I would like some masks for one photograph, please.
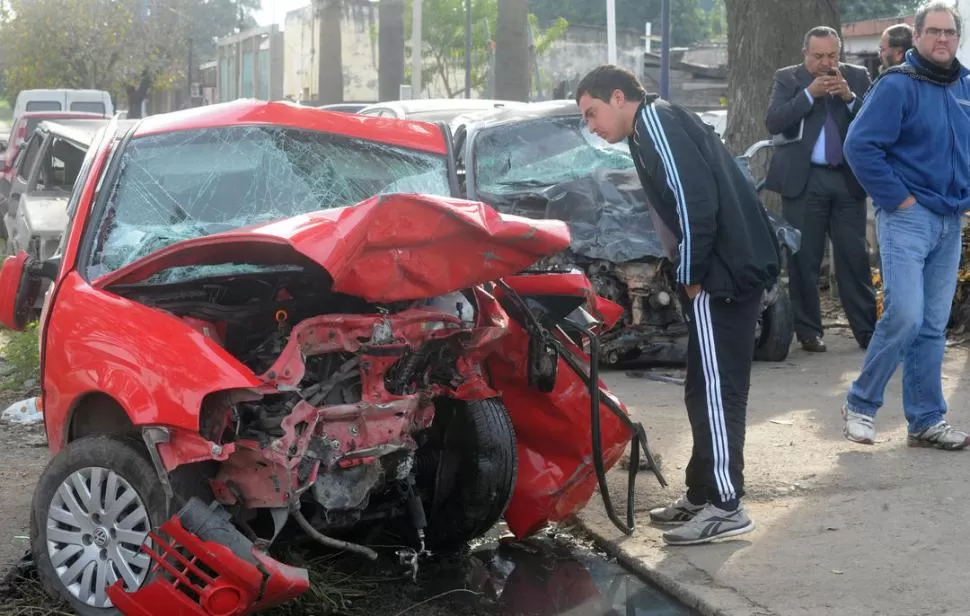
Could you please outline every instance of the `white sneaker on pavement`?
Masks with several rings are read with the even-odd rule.
[[[723,510],[713,504],[708,504],[688,522],[677,528],[663,533],[662,538],[668,545],[694,545],[708,543],[715,540],[747,533],[755,529],[755,525],[741,504],[733,511]]]
[[[946,450],[959,450],[965,448],[970,442],[970,436],[964,432],[953,428],[945,421],[941,421],[918,433],[909,432],[908,437],[908,445],[912,447],[933,447]]]
[[[843,433],[846,439],[855,442],[863,444],[872,445],[875,439],[875,432],[873,418],[865,415],[848,410],[847,406],[843,405],[842,412],[844,423]]]

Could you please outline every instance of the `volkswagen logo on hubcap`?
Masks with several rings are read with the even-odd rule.
[[[98,527],[94,532],[93,537],[94,543],[99,547],[105,547],[109,540],[109,535],[107,530],[102,527]]]

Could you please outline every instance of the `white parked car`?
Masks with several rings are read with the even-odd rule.
[[[524,106],[530,104],[521,102],[490,99],[439,98],[435,99],[420,99],[389,101],[368,105],[356,113],[358,114],[433,122],[442,122],[449,123],[454,117],[474,112],[506,107]]]

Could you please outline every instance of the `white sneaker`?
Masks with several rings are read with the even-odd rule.
[[[946,450],[957,450],[964,449],[970,442],[970,436],[965,432],[953,428],[945,421],[941,421],[936,424],[918,433],[908,433],[908,445],[912,447],[933,447]]]
[[[710,503],[693,516],[691,520],[678,528],[663,533],[662,538],[668,545],[692,545],[708,543],[715,540],[748,533],[754,530],[755,526],[742,505],[732,511],[723,510]]]
[[[875,432],[873,418],[865,415],[848,410],[847,406],[843,405],[842,412],[844,423],[843,433],[846,439],[855,442],[863,444],[872,445],[875,439]]]
[[[693,505],[684,494],[676,501],[669,505],[652,509],[648,512],[652,522],[659,524],[681,524],[689,521],[700,511],[704,508],[704,505]]]

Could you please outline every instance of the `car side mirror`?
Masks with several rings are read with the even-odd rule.
[[[32,309],[39,295],[41,278],[38,274],[41,268],[34,265],[34,261],[25,251],[21,251],[17,254],[6,258],[0,270],[0,324],[9,329],[21,332],[26,326]]]
[[[55,281],[59,272],[61,261],[60,257],[54,257],[43,262],[36,270],[38,275],[42,278]]]

